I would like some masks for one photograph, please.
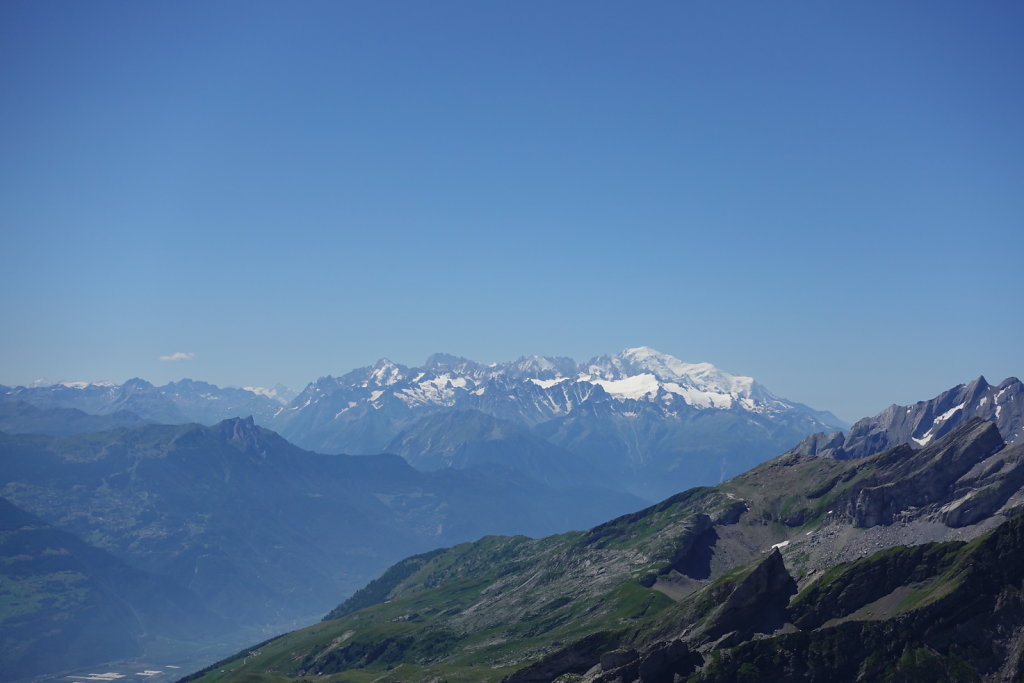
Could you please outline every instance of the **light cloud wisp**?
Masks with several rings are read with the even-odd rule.
[[[179,352],[181,351],[165,355],[158,356],[158,360],[165,362],[170,362],[191,360],[195,358],[195,354],[191,352]]]

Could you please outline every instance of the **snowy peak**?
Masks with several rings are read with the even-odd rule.
[[[55,384],[72,389],[86,389],[92,387],[96,387],[107,388],[117,386],[112,383],[107,381],[90,382],[80,381],[64,381]],[[44,387],[53,386],[54,383],[43,380],[36,380],[29,387]]]
[[[614,355],[595,358],[587,364],[586,372],[602,379],[618,379],[645,374],[650,374],[662,381],[674,381],[683,380],[691,384],[725,392],[749,392],[753,382],[753,378],[733,375],[723,371],[709,363],[688,363],[668,354],[662,353],[648,347],[637,347],[624,350]]]
[[[580,378],[599,384],[614,397],[637,398],[657,395],[659,391],[680,397],[689,405],[699,408],[729,409],[735,407],[757,412],[780,409],[789,405],[765,390],[750,377],[733,375],[724,371],[709,363],[690,363],[648,347],[627,348],[617,354],[598,357],[587,363]]]
[[[271,399],[284,406],[296,396],[295,392],[281,384],[277,384],[271,388],[256,386],[248,386],[242,387],[243,390],[256,395]]]
[[[366,384],[381,387],[390,386],[396,384],[404,379],[407,369],[385,358],[379,360],[372,368]]]
[[[990,385],[982,376],[970,383],[958,385],[927,401],[921,401],[909,406],[891,405],[876,416],[862,419],[852,426],[848,434],[818,434],[808,437],[795,448],[794,452],[820,455],[842,459],[863,457],[904,443],[916,448],[926,447],[970,419],[978,418],[995,423],[1006,442],[1010,444],[1019,443],[1024,439],[1024,385],[1015,377],[1008,378],[997,386]]]
[[[634,376],[640,374],[649,373],[662,380],[672,380],[689,376],[691,372],[717,370],[709,363],[692,364],[684,362],[672,356],[645,346],[628,348],[616,354],[603,356],[591,360],[586,371],[605,379],[620,379],[625,376]]]
[[[532,379],[544,381],[560,380],[577,375],[579,370],[575,360],[564,357],[549,357],[533,355],[520,357],[516,360],[496,367],[501,373],[511,378],[520,379]]]
[[[514,361],[485,365],[462,357],[440,353],[430,356],[422,367],[405,367],[386,359],[338,378],[326,377],[309,386],[287,409],[291,413],[333,396],[331,405],[321,408],[333,420],[350,420],[392,402],[409,410],[448,408],[483,411],[535,425],[601,402],[622,403],[639,402],[668,416],[692,410],[732,410],[769,415],[807,412],[805,408],[776,397],[748,377],[728,373],[709,363],[689,363],[648,347],[634,347],[581,364],[567,357],[524,356]],[[614,410],[635,415],[638,407],[630,403]]]

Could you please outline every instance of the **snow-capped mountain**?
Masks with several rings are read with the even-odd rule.
[[[916,449],[924,447],[943,436],[959,425],[975,417],[995,423],[1007,444],[1021,443],[1024,439],[1024,386],[1018,378],[1011,377],[996,385],[989,384],[982,376],[970,383],[958,385],[929,400],[906,406],[893,404],[876,416],[864,418],[855,423],[847,433],[820,433],[808,436],[793,450],[798,453],[847,459],[863,457],[904,443]]]
[[[367,406],[378,411],[394,400],[408,409],[460,407],[496,413],[511,413],[530,425],[571,413],[587,403],[612,400],[624,405],[629,401],[642,401],[670,410],[686,406],[695,409],[739,410],[764,414],[814,411],[775,396],[751,378],[729,374],[709,363],[692,364],[646,347],[636,347],[578,364],[569,358],[524,357],[508,363],[485,365],[462,358],[439,354],[430,357],[422,367],[410,368],[383,358],[372,366],[355,370],[339,378],[324,377],[309,385],[287,408],[284,415],[320,409],[323,402],[337,404],[338,410],[331,414],[330,421],[342,421],[345,414]],[[835,427],[843,424],[836,417],[816,418]]]
[[[578,363],[570,358],[529,356],[511,362],[486,364],[446,354],[434,354],[420,367],[409,367],[385,359],[337,377],[327,376],[314,381],[288,402],[285,389],[223,388],[189,378],[159,387],[137,378],[120,385],[71,383],[40,387],[0,388],[0,400],[21,401],[43,409],[74,408],[96,416],[126,411],[152,422],[213,424],[221,420],[252,415],[258,424],[275,430],[300,447],[323,453],[374,454],[393,448],[421,467],[472,467],[482,463],[513,468],[540,481],[572,483],[570,473],[652,499],[695,485],[714,483],[780,453],[809,434],[846,427],[838,418],[776,396],[749,377],[730,374],[708,363],[687,363],[644,346]],[[463,416],[438,419],[449,410]]]
[[[644,346],[578,363],[568,358],[524,357],[515,361],[488,365],[449,355],[434,354],[420,367],[406,367],[386,359],[336,378],[328,376],[313,382],[276,416],[273,427],[302,447],[322,452],[379,453],[400,433],[407,442],[418,421],[445,410],[474,411],[522,425],[557,446],[585,458],[608,477],[630,479],[630,491],[653,496],[698,483],[710,483],[780,452],[810,432],[846,426],[839,419],[776,396],[749,377],[732,375],[708,363],[690,364]]]

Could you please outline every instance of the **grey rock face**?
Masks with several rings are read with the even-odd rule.
[[[780,627],[786,620],[785,611],[790,597],[797,592],[797,585],[786,569],[783,558],[778,549],[774,549],[760,564],[744,578],[724,600],[720,609],[706,629],[705,637],[712,640],[728,633],[737,632],[744,640],[758,632],[769,633]]]
[[[836,505],[856,526],[863,527],[891,524],[906,510],[927,510],[930,505],[943,504],[942,520],[949,526],[961,526],[992,512],[1002,506],[1019,485],[1015,485],[1024,474],[1021,470],[1019,449],[1015,448],[1003,455],[1004,443],[995,424],[975,418],[958,427],[939,442],[917,451],[903,445],[878,456],[873,474],[865,478],[862,484],[848,491]]]
[[[1009,377],[997,386],[989,385],[983,376],[968,384],[955,387],[930,400],[919,402],[911,406],[892,405],[880,414],[857,421],[845,436],[839,432],[814,434],[805,438],[792,451],[796,453],[845,459],[863,457],[903,444],[916,448],[925,447],[972,418],[979,418],[995,423],[1006,442],[1012,444],[1024,442],[1024,385],[1017,378]]]

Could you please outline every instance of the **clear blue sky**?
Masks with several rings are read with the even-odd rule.
[[[1016,2],[251,2],[79,2],[7,0],[0,4],[0,220],[2,233],[0,383],[141,378],[160,383],[188,376],[226,385],[303,384],[387,357],[414,365],[436,350],[492,362],[534,353],[585,358],[639,344],[755,377],[776,393],[854,419],[985,374],[992,381],[1023,373],[1024,287],[1024,4]],[[193,353],[193,361],[157,361],[174,352]]]

